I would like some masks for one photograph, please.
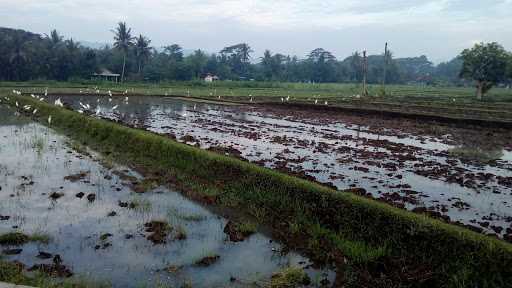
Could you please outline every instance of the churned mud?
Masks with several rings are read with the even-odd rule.
[[[164,285],[175,287],[190,284],[194,287],[257,286],[269,282],[273,274],[288,266],[299,267],[315,279],[333,282],[334,276],[332,270],[315,270],[309,260],[294,252],[290,252],[267,236],[257,232],[248,234],[237,242],[230,241],[229,235],[224,232],[228,220],[185,198],[176,191],[160,186],[129,168],[108,161],[95,153],[46,127],[15,115],[14,111],[0,105],[0,235],[16,232],[20,235],[30,235],[34,240],[29,240],[28,236],[9,238],[0,245],[0,253],[3,260],[17,263],[17,267],[27,272],[41,272],[57,279],[76,277],[94,281],[111,283],[115,287],[132,287]]]
[[[512,241],[512,132],[503,129],[443,124],[433,121],[384,116],[291,108],[271,106],[223,106],[159,97],[145,97],[115,98],[109,101],[107,97],[85,96],[60,97],[73,108],[80,109],[79,102],[92,104],[92,115],[121,122],[129,126],[144,129],[165,135],[184,143],[235,157],[327,185],[340,190],[350,189],[355,193],[383,201],[395,206],[468,227],[473,230]]]

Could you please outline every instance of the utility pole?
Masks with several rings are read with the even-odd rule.
[[[383,71],[383,75],[382,84],[383,92],[385,93],[386,78],[387,74],[388,55],[388,44],[386,41],[385,45],[384,62]]]
[[[362,97],[367,97],[368,95],[367,80],[368,66],[368,62],[367,53],[365,49],[363,52],[362,68],[363,72],[363,78]]]

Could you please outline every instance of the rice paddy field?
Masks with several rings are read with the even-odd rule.
[[[387,85],[384,90],[381,85],[368,85],[369,97],[361,97],[362,87],[358,84],[342,84],[328,83],[324,84],[304,83],[256,82],[248,81],[244,82],[226,81],[207,83],[198,81],[188,82],[177,82],[153,84],[130,84],[116,85],[103,82],[98,83],[78,82],[42,82],[24,82],[16,83],[10,82],[0,83],[0,91],[10,92],[13,88],[26,93],[42,93],[46,91],[59,94],[98,94],[105,95],[110,91],[114,94],[120,94],[164,96],[179,96],[197,98],[202,98],[249,103],[273,103],[307,105],[323,105],[349,109],[361,109],[365,111],[406,113],[417,115],[439,116],[456,119],[470,119],[512,122],[512,90],[508,88],[493,88],[485,96],[483,101],[477,101],[475,97],[475,89],[471,87],[439,87],[420,85]]]
[[[265,84],[216,83],[212,86],[189,83],[165,86],[129,86],[117,87],[63,84],[48,88],[45,83],[22,87],[3,83],[0,89],[0,249],[0,280],[44,287],[70,285],[93,287],[510,287],[512,278],[512,131],[509,125],[512,94],[508,89],[492,89],[485,102],[475,102],[470,88],[438,88],[390,86],[386,96],[377,96],[378,85],[369,90],[375,96],[361,100],[356,85]],[[475,120],[464,125],[459,119]]]

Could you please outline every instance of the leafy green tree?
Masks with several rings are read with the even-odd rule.
[[[232,72],[242,77],[248,77],[251,56],[250,55],[253,51],[249,45],[245,43],[241,43],[223,48],[220,52],[221,56],[224,57],[223,60],[227,60],[231,68]]]
[[[507,70],[506,74],[509,81],[512,82],[512,53],[509,53],[508,61],[507,66]]]
[[[148,60],[151,55],[152,49],[152,47],[150,47],[151,40],[143,35],[139,35],[135,41],[135,54],[137,61],[138,73],[142,78],[142,74],[144,66]]]
[[[164,47],[164,53],[168,55],[172,61],[177,62],[182,61],[183,59],[183,50],[181,46],[177,44],[172,44],[172,45]]]
[[[363,60],[359,52],[355,51],[349,59],[349,65],[352,73],[352,81],[361,82],[363,77],[362,68],[362,64]]]
[[[121,82],[124,82],[125,71],[126,67],[126,59],[130,49],[134,45],[133,42],[135,38],[131,36],[131,28],[128,28],[125,22],[119,22],[117,27],[111,31],[115,34],[114,39],[115,40],[114,45],[115,48],[122,52],[123,56],[123,64],[122,69]]]
[[[502,46],[495,42],[485,44],[483,43],[476,44],[472,49],[466,49],[460,54],[463,61],[463,65],[460,73],[460,77],[470,80],[476,81],[476,95],[478,100],[482,100],[484,94],[490,90],[494,85],[500,81],[504,80],[506,72],[508,54]]]
[[[204,52],[200,50],[195,50],[194,53],[186,58],[186,61],[190,68],[193,75],[196,79],[199,79],[204,72],[204,70],[208,61],[208,57]]]
[[[65,38],[59,34],[57,30],[56,31],[55,29],[50,32],[50,35],[46,35],[46,39],[48,39],[52,47],[53,46],[57,46],[63,42],[63,38]]]
[[[315,48],[308,56],[308,62],[310,66],[310,80],[316,82],[334,82],[336,75],[335,67],[336,59],[332,53],[321,48]]]

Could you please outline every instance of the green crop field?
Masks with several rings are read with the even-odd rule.
[[[51,94],[98,94],[107,95],[109,90],[115,95],[181,96],[188,97],[210,98],[222,101],[234,101],[250,103],[267,103],[321,105],[335,106],[345,108],[352,108],[438,116],[453,118],[489,120],[512,122],[512,89],[502,88],[494,88],[486,94],[483,101],[476,100],[474,88],[470,87],[441,87],[406,85],[387,85],[384,92],[382,85],[369,85],[369,97],[361,97],[361,85],[355,84],[320,84],[265,82],[244,82],[226,81],[207,83],[199,81],[160,83],[161,84],[133,83],[119,84],[104,82],[44,82],[0,82],[0,91],[5,93],[17,88],[24,93],[36,93],[41,94],[46,91]]]

